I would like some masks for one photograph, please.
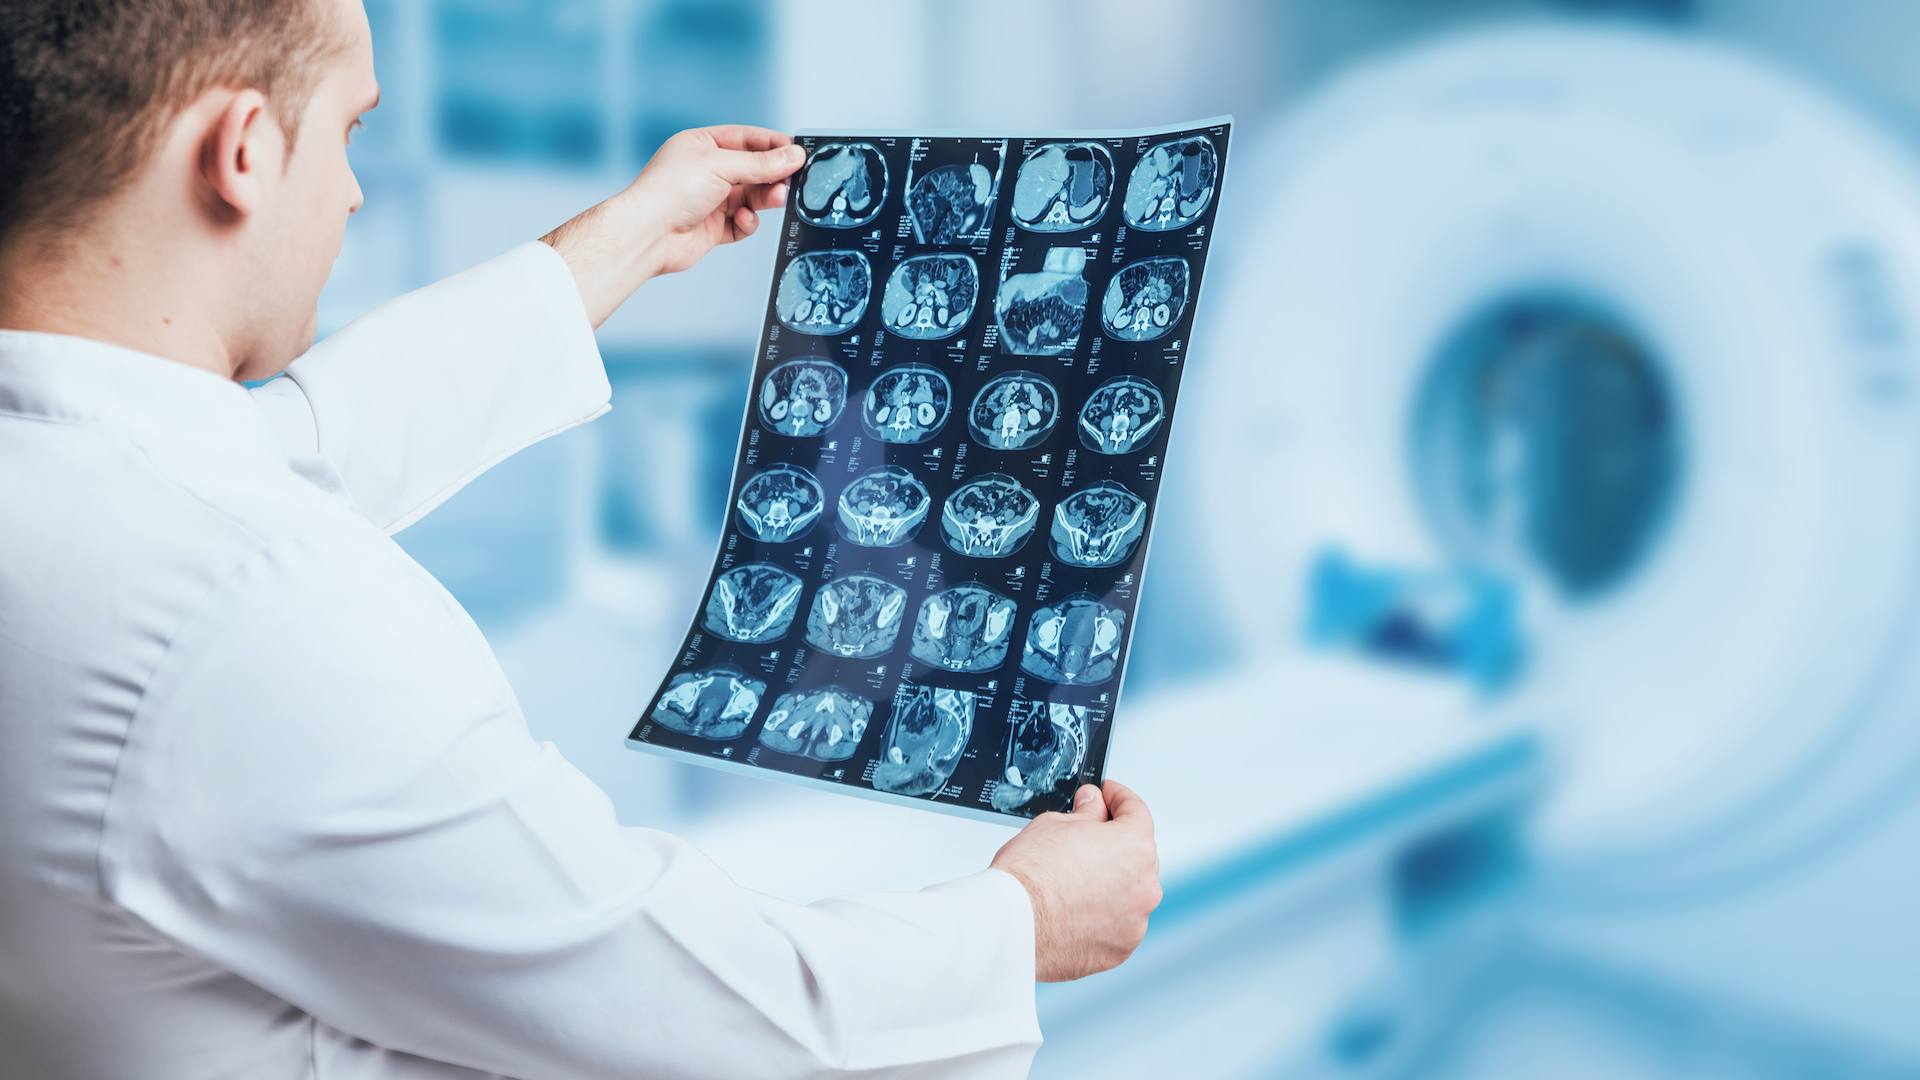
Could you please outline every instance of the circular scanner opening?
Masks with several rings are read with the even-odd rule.
[[[1562,599],[1578,602],[1598,598],[1630,577],[1652,548],[1675,500],[1681,474],[1680,417],[1660,359],[1633,326],[1603,306],[1562,294],[1530,293],[1500,299],[1470,316],[1446,339],[1422,381],[1415,404],[1412,462],[1420,502],[1443,542],[1458,557],[1501,574],[1549,582]]]

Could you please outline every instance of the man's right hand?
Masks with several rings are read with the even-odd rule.
[[[1145,936],[1149,915],[1162,899],[1152,818],[1143,800],[1123,785],[1109,779],[1103,789],[1084,784],[1076,793],[1073,814],[1049,812],[1036,817],[997,853],[990,866],[1010,873],[1026,887],[1035,909],[1036,979],[1042,982],[1069,981],[1113,968],[1127,959]]]

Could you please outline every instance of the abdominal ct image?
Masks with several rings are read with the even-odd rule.
[[[715,582],[706,608],[705,625],[707,630],[727,640],[756,644],[774,641],[785,635],[795,616],[802,585],[801,579],[779,566],[769,563],[755,563],[735,568],[720,576]]]
[[[976,583],[950,588],[928,597],[921,605],[912,638],[911,655],[929,666],[957,672],[982,672],[997,669],[1005,663],[1018,605],[1011,599]]]
[[[978,558],[999,558],[1013,554],[1022,548],[1036,527],[1040,511],[1039,499],[1011,476],[996,473],[983,475],[962,486],[949,497],[943,509],[941,526],[944,541],[955,553]]]
[[[815,149],[797,177],[799,215],[809,223],[828,228],[849,229],[866,224],[878,214],[886,196],[888,173],[884,155],[872,143],[825,143]]]
[[[1164,142],[1152,147],[1133,168],[1122,208],[1127,224],[1144,231],[1167,231],[1184,227],[1200,217],[1212,198],[1218,173],[1217,154],[1212,142],[1203,135]]]
[[[865,255],[857,251],[829,250],[804,253],[791,261],[782,275],[776,294],[775,311],[782,324],[801,333],[828,337],[840,335],[855,326],[865,314],[872,285],[871,269]]]
[[[1168,333],[1186,307],[1189,291],[1189,267],[1185,258],[1165,257],[1140,260],[1123,267],[1110,281],[1103,302],[1103,319],[1107,332],[1119,340],[1140,341],[1156,339]]]
[[[1013,216],[1016,224],[1032,232],[1073,232],[1096,224],[1106,209],[1113,185],[1113,165],[1111,153],[1098,142],[1061,142],[1044,144],[1030,153],[1022,164],[1014,187]]]
[[[815,689],[781,695],[760,731],[759,742],[777,752],[822,761],[840,761],[851,757],[863,736],[874,708],[872,702],[835,684]]]
[[[1123,376],[1102,383],[1087,400],[1079,413],[1079,433],[1082,444],[1098,453],[1109,455],[1127,454],[1143,447],[1157,434],[1166,414],[1164,397],[1153,383],[1139,377]]]
[[[862,420],[867,432],[887,443],[910,444],[925,442],[938,434],[949,418],[952,390],[948,378],[935,368],[918,364],[908,364],[882,371],[865,396]]]
[[[929,687],[903,688],[896,698],[872,781],[874,789],[912,797],[939,793],[953,773],[971,736],[976,696],[967,692]]]
[[[975,441],[990,448],[1003,450],[1022,449],[1042,441],[1054,428],[1058,410],[1058,392],[1051,382],[1039,374],[1028,371],[1014,371],[999,376],[985,384],[974,399],[968,413],[969,432]]]
[[[995,314],[1000,328],[1002,348],[1015,355],[1058,355],[1071,352],[1077,347],[1090,290],[1082,275],[1087,260],[1084,247],[1054,247],[1045,255],[1042,272],[1010,276],[1001,285],[995,303]]]
[[[907,592],[900,586],[869,573],[854,573],[832,580],[817,592],[808,618],[805,640],[816,649],[834,656],[867,659],[880,657],[894,648],[906,614]]]
[[[810,471],[782,462],[757,474],[744,485],[736,506],[738,520],[743,532],[764,543],[784,543],[801,538],[811,531],[823,511],[824,495],[819,482]]]
[[[1052,550],[1063,562],[1082,567],[1107,567],[1126,561],[1145,531],[1147,503],[1116,481],[1103,481],[1076,491],[1056,506],[1051,534]]]
[[[923,244],[944,245],[970,243],[987,229],[996,192],[995,174],[986,163],[976,162],[966,165],[948,165],[933,169],[915,181],[908,197],[908,206],[916,241]]]
[[[927,517],[931,500],[926,488],[906,469],[896,466],[886,466],[864,474],[847,485],[839,499],[840,533],[851,542],[865,547],[895,547],[912,540]]]
[[[1036,611],[1030,622],[1021,662],[1022,671],[1037,678],[1062,685],[1096,685],[1112,679],[1118,664],[1126,617],[1124,610],[1107,604],[1091,593],[1081,592]]]
[[[730,740],[742,734],[758,707],[766,687],[764,682],[751,679],[740,669],[731,665],[720,665],[701,671],[675,674],[650,717],[653,722],[675,731],[717,741]]]
[[[762,381],[757,406],[762,425],[773,433],[794,438],[808,438],[825,433],[837,423],[845,409],[848,381],[845,369],[825,357],[799,358],[779,365]]]
[[[1063,809],[1071,804],[1072,793],[1087,752],[1087,707],[1045,702],[1021,702],[1014,707],[1003,773],[992,788],[991,803],[997,810],[1008,811],[1027,806],[1034,798],[1052,794],[1057,805],[1038,807],[1033,809]]]
[[[912,257],[903,262],[892,272],[882,298],[882,316],[888,330],[904,338],[925,340],[945,338],[963,330],[972,316],[979,291],[978,267],[972,257],[962,254],[936,254]]]

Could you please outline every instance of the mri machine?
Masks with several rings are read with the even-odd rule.
[[[1623,961],[1716,993],[1762,994],[1682,934],[1639,943],[1611,928],[1671,909],[1705,923],[1773,882],[1823,873],[1823,856],[1901,805],[1920,772],[1920,472],[1920,398],[1912,336],[1920,299],[1920,179],[1904,150],[1857,115],[1751,58],[1676,37],[1598,28],[1514,28],[1456,38],[1359,69],[1293,115],[1263,149],[1236,154],[1238,235],[1208,304],[1175,467],[1200,496],[1172,547],[1215,569],[1231,638],[1249,643],[1243,668],[1126,706],[1112,771],[1160,795],[1171,910],[1133,973],[1043,996],[1051,1039],[1037,1076],[1096,1061],[1118,1075],[1173,1075],[1181,1054],[1205,1045],[1203,1075],[1273,1075],[1279,1061],[1311,1073],[1370,1074],[1406,1058],[1427,954],[1486,947],[1469,931],[1420,931],[1446,894],[1481,889],[1479,904],[1572,941],[1605,941]],[[1103,1050],[1133,1001],[1154,998],[1134,1029],[1167,1033]],[[1787,939],[1843,912],[1802,909],[1764,929]],[[1864,1034],[1917,1053],[1911,1023]],[[1205,907],[1220,937],[1182,929],[1188,906]]]

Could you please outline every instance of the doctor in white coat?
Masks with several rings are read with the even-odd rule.
[[[1159,893],[1151,821],[1141,800],[1118,785],[1080,791],[1074,814],[1038,818],[978,874],[917,892],[793,905],[741,890],[696,850],[664,833],[618,825],[607,798],[548,745],[534,742],[487,643],[451,596],[388,539],[506,454],[605,412],[610,394],[591,331],[649,276],[687,268],[712,246],[750,233],[803,155],[781,134],[741,127],[686,132],[669,142],[629,188],[538,241],[376,310],[313,348],[316,298],[361,195],[344,154],[351,127],[377,99],[366,20],[356,0],[12,0],[0,10],[0,795],[0,1075],[141,1078],[566,1078],[1024,1075],[1038,1041],[1032,983],[1111,968],[1137,945]]]

